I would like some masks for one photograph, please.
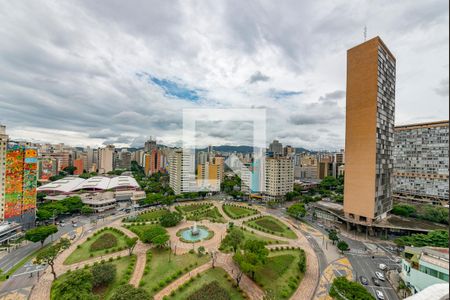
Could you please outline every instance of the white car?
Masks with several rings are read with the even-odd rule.
[[[375,272],[376,277],[380,280],[383,281],[385,281],[385,277],[384,276],[381,272]]]
[[[379,300],[383,300],[385,299],[384,294],[379,290],[377,290],[375,291],[377,299]]]
[[[383,271],[387,269],[387,266],[384,264],[379,264],[379,269]]]

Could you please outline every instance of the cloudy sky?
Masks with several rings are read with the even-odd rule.
[[[11,138],[82,145],[98,145],[113,143],[119,146],[141,146],[150,135],[169,145],[176,145],[182,138],[182,109],[235,108],[266,108],[268,139],[278,138],[283,143],[313,149],[338,149],[344,145],[345,118],[346,50],[363,41],[363,26],[367,25],[369,38],[379,35],[397,57],[397,79],[396,124],[448,119],[449,99],[449,20],[447,0],[364,0],[307,1],[303,0],[161,0],[123,1],[119,0],[41,1],[0,1],[0,123],[4,123]],[[203,144],[248,144],[253,125],[246,122],[232,123],[198,122],[197,127]]]

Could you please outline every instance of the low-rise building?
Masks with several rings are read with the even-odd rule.
[[[447,283],[449,282],[449,248],[421,247],[422,248],[411,247],[406,247],[402,255],[403,256],[402,263],[402,270],[400,276],[410,290],[414,294],[419,292],[433,285]]]

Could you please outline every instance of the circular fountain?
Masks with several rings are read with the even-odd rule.
[[[184,242],[190,243],[194,243],[208,238],[210,236],[210,232],[207,228],[203,226],[198,226],[195,222],[193,226],[189,228],[183,229],[177,234],[181,239]]]

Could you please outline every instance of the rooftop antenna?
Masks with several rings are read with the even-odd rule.
[[[364,29],[364,42],[368,41],[367,40],[367,26],[365,26]]]

